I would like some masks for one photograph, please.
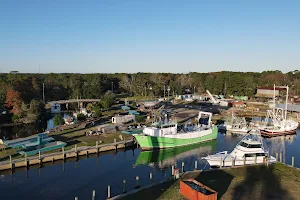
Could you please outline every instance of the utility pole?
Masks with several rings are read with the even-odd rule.
[[[45,86],[43,82],[43,101],[45,104]]]

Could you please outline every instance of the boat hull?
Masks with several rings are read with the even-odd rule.
[[[160,137],[145,135],[141,134],[137,135],[134,135],[134,136],[141,147],[143,149],[156,149],[171,148],[189,145],[208,141],[213,140],[217,138],[218,128],[215,126],[211,129],[205,131],[210,131],[210,134],[205,135],[200,137],[184,139],[182,138],[178,138]]]
[[[220,167],[222,164],[222,167],[228,167],[237,166],[248,165],[261,164],[265,163],[264,161],[264,157],[257,157],[255,161],[255,158],[248,158],[244,161],[243,159],[234,160],[234,161],[229,159],[227,160],[209,159],[207,159],[203,158],[208,162],[211,167]],[[270,163],[276,163],[276,158],[272,157],[270,157],[268,161]]]

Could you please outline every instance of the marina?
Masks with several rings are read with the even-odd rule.
[[[0,189],[3,198],[13,198],[48,199],[72,199],[76,196],[80,199],[85,199],[91,196],[91,191],[96,190],[97,198],[104,199],[107,197],[107,186],[110,185],[111,189],[111,196],[115,196],[123,192],[123,180],[126,180],[126,187],[128,191],[133,190],[136,184],[135,176],[139,176],[139,185],[144,186],[149,185],[149,173],[152,173],[152,181],[157,182],[163,180],[171,176],[171,165],[180,167],[184,161],[184,169],[188,171],[195,169],[195,161],[197,161],[197,169],[210,169],[206,162],[200,158],[222,151],[231,151],[242,138],[242,136],[233,136],[230,134],[219,134],[216,141],[212,143],[203,143],[193,149],[187,150],[172,151],[171,153],[152,154],[149,162],[141,162],[137,166],[137,161],[142,151],[138,148],[116,151],[101,152],[98,154],[86,154],[82,150],[82,156],[67,159],[64,162],[63,159],[48,162],[40,165],[37,158],[37,165],[28,166],[28,168],[16,168],[12,171],[10,170],[0,171],[1,176]],[[298,134],[293,136],[269,139],[261,139],[264,143],[265,149],[270,150],[270,155],[274,156],[281,153],[282,161],[292,165],[292,157],[295,157],[295,166],[300,167],[299,157],[295,152],[300,152],[300,137],[297,129]],[[165,161],[164,168],[160,167],[161,161]],[[42,190],[37,194],[32,191]],[[167,156],[162,160],[161,158],[164,154]],[[23,164],[25,159],[22,159]]]

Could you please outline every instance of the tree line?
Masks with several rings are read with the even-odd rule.
[[[293,94],[300,93],[300,72],[298,70],[285,73],[278,71],[265,71],[261,73],[255,72],[233,72],[227,71],[207,73],[202,73],[192,72],[185,74],[163,73],[145,73],[127,74],[123,73],[109,74],[77,74],[67,73],[57,74],[53,73],[47,74],[21,74],[0,73],[0,107],[11,108],[11,112],[22,114],[22,106],[23,111],[30,108],[31,103],[33,108],[37,101],[47,101],[75,98],[102,98],[105,93],[109,90],[116,94],[125,93],[130,95],[149,96],[163,96],[163,94],[169,92],[170,96],[174,94],[195,93],[202,94],[207,88],[212,94],[235,95],[245,95],[251,97],[255,95],[257,86],[271,86],[275,83],[277,85],[290,85]],[[43,98],[43,89],[44,91],[44,99]]]

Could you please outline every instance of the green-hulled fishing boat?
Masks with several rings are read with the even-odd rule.
[[[203,112],[199,111],[198,120],[197,124],[193,124],[189,125],[187,124],[183,127],[178,126],[178,124],[173,122],[168,121],[163,123],[159,122],[152,125],[154,126],[144,128],[143,133],[139,134],[133,134],[142,149],[150,149],[171,148],[190,145],[194,144],[208,141],[213,140],[217,138],[218,130],[217,126],[213,125],[211,121],[212,113],[208,112]]]

